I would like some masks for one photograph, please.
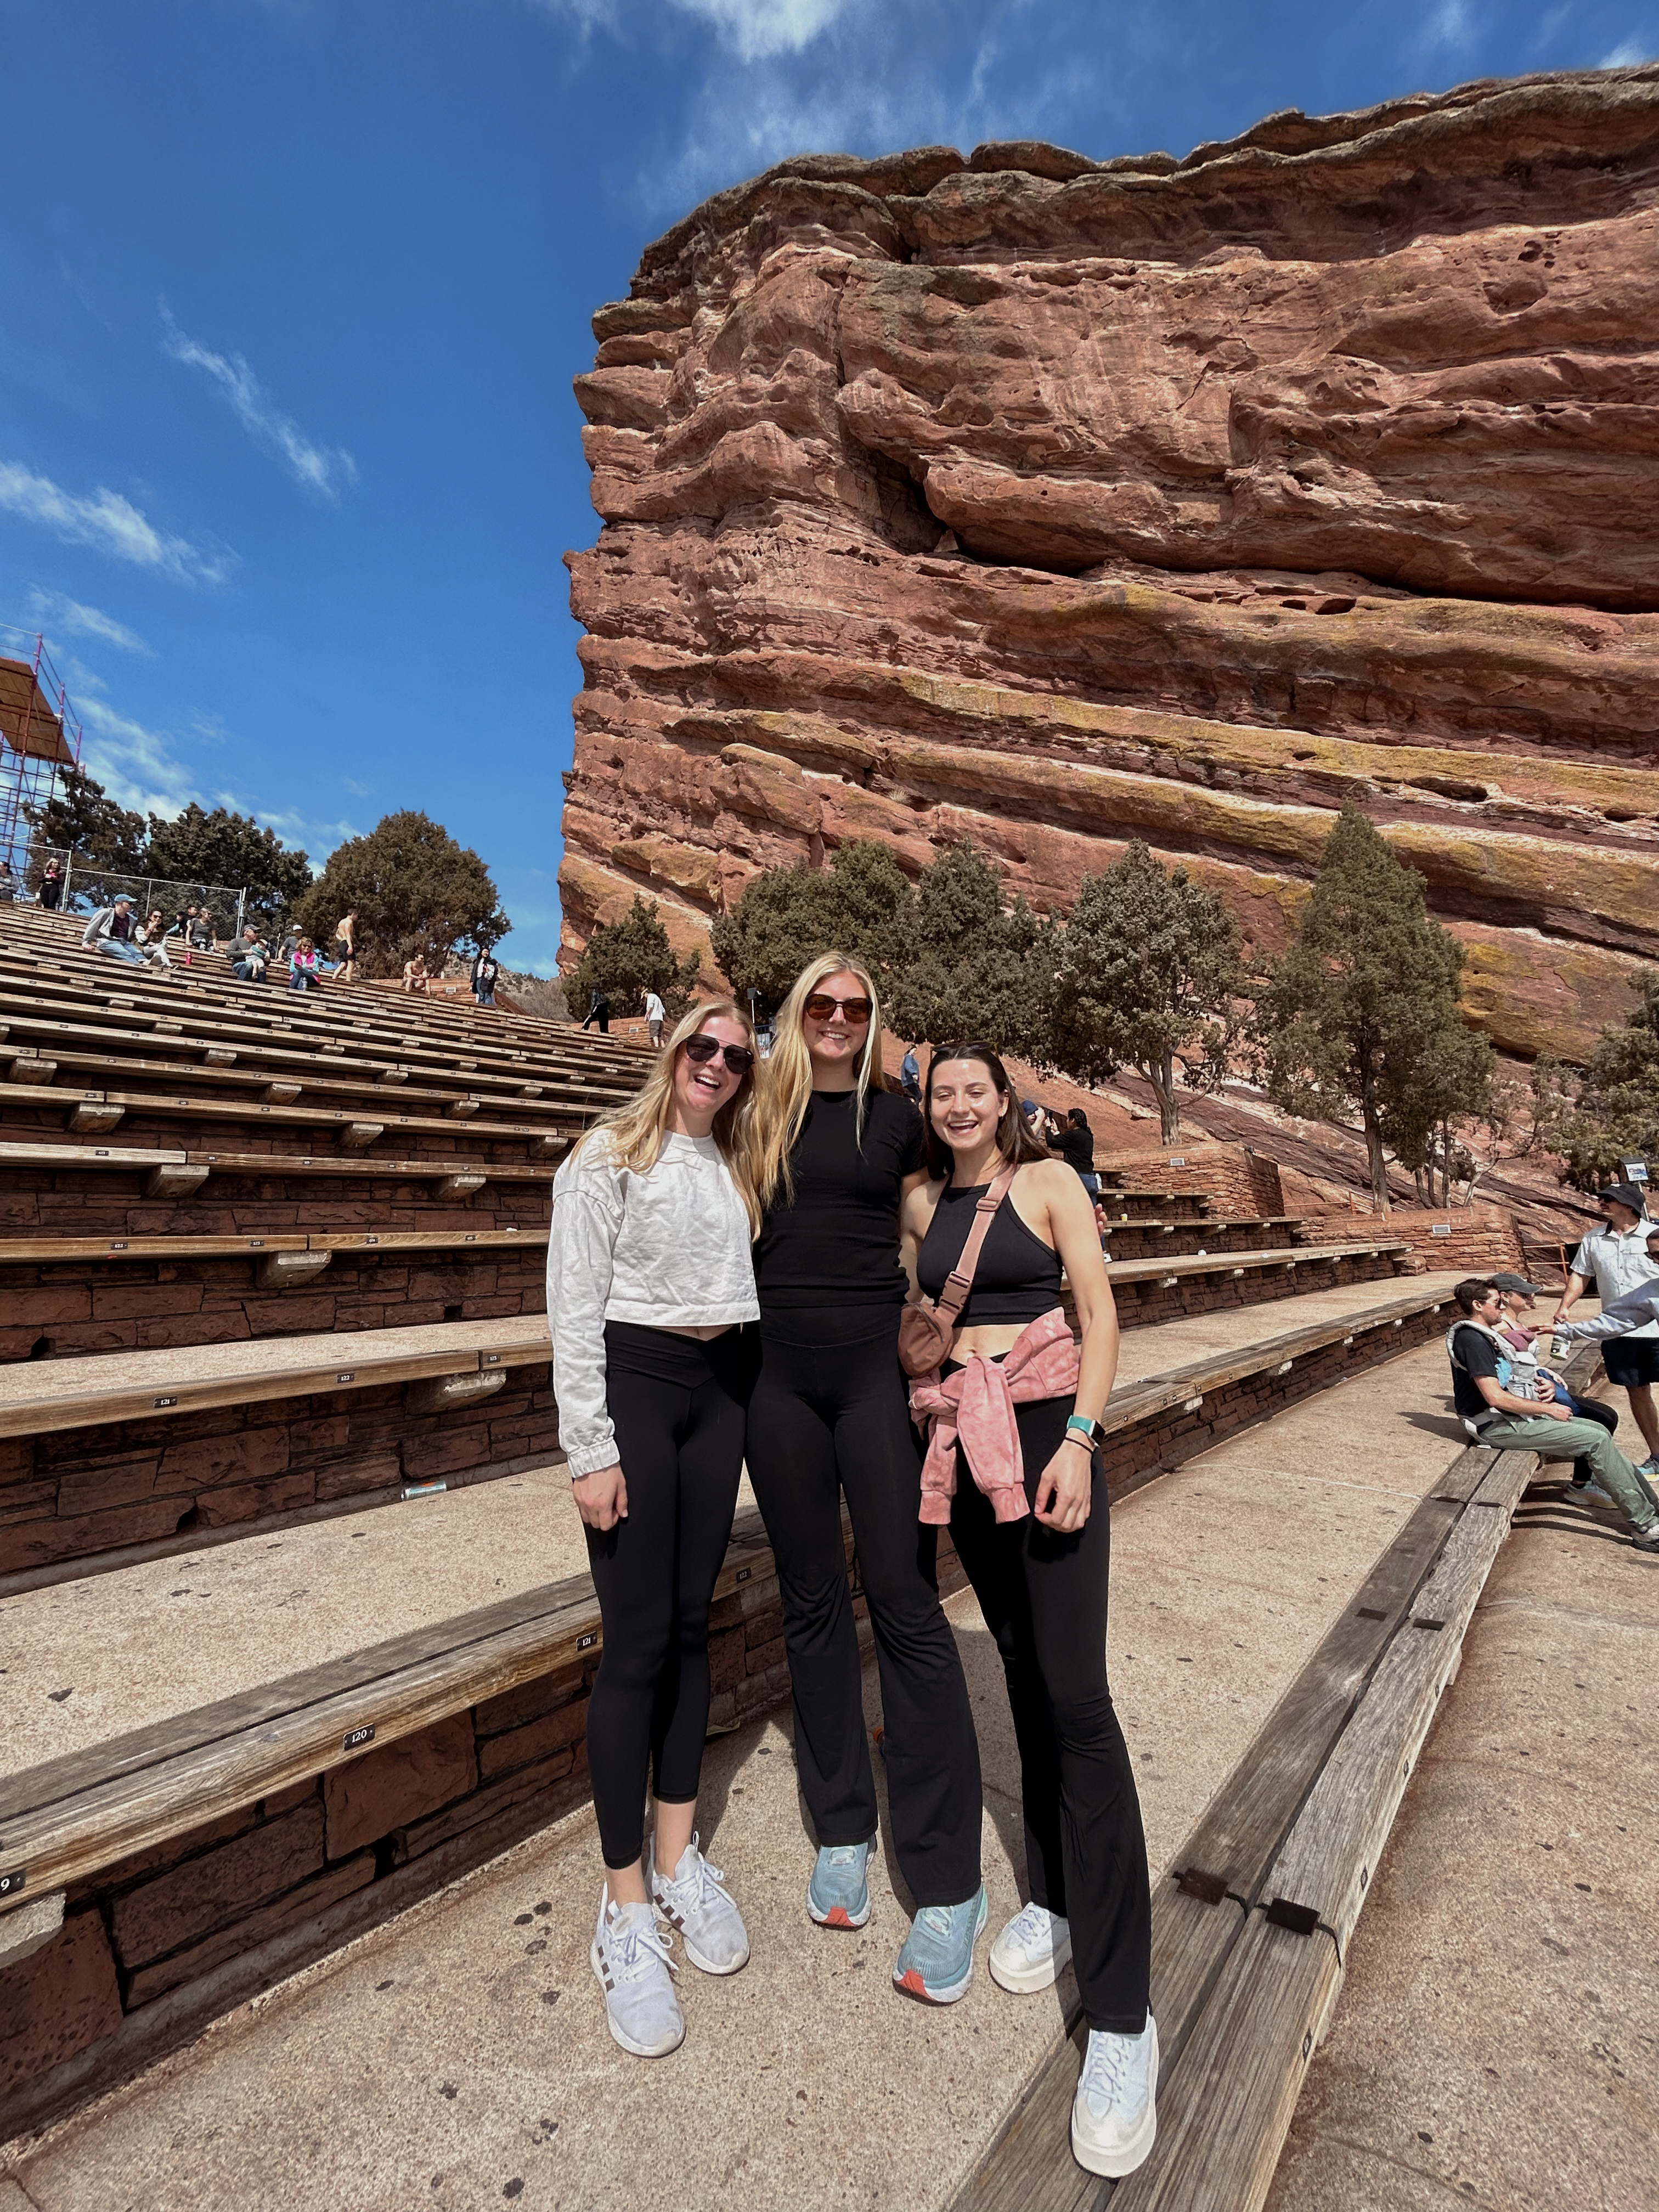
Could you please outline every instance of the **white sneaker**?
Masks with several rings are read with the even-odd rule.
[[[700,1970],[716,1976],[733,1973],[748,1963],[750,1945],[738,1910],[722,1886],[723,1874],[702,1856],[696,1834],[671,1876],[665,1876],[654,1863],[654,1837],[652,1840],[649,1879],[656,1918],[682,1933],[688,1957]]]
[[[1612,1506],[1616,1504],[1615,1498],[1593,1478],[1590,1481],[1582,1486],[1574,1486],[1573,1495],[1590,1502]]]
[[[599,1918],[590,1954],[593,1970],[604,1990],[610,2033],[621,2047],[634,2055],[652,2057],[672,2052],[684,2039],[684,2025],[672,1978],[674,1971],[667,1940],[659,1934],[650,1905],[617,1903],[610,1898],[607,1882],[602,1889]]]
[[[1149,2012],[1146,2028],[1138,2037],[1091,2030],[1073,2109],[1070,2136],[1074,2157],[1085,2170],[1101,2176],[1121,2177],[1135,2171],[1151,2153],[1156,2136],[1156,2094],[1158,2069],[1158,2047],[1156,2024]]]
[[[1017,1994],[1030,1993],[1051,1986],[1071,1956],[1072,1948],[1068,1921],[1031,1901],[1004,1927],[991,1948],[988,1963],[992,1978],[1001,1988]]]

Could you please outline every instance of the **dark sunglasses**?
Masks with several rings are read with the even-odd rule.
[[[721,1045],[718,1039],[705,1033],[697,1033],[684,1041],[682,1048],[688,1058],[696,1065],[707,1065],[720,1055],[727,1070],[738,1077],[749,1074],[754,1065],[754,1054],[745,1046]]]
[[[817,992],[808,995],[804,1002],[804,1012],[816,1019],[827,1021],[839,1008],[851,1023],[858,1024],[867,1024],[873,1013],[873,1001],[868,997],[856,997],[840,1000],[825,993]]]

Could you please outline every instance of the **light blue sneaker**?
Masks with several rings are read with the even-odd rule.
[[[866,1869],[873,1845],[873,1838],[861,1844],[820,1848],[809,1885],[806,1901],[810,1916],[819,1926],[851,1929],[861,1929],[872,1914]]]
[[[925,1905],[918,1912],[893,1968],[894,1987],[922,2001],[939,2005],[955,2002],[965,1994],[972,1978],[975,1944],[987,1925],[988,1905],[983,1885],[972,1898],[957,1905]]]

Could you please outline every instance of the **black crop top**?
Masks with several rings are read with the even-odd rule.
[[[897,1305],[905,1298],[906,1281],[899,1257],[899,1213],[904,1179],[923,1165],[923,1127],[918,1109],[896,1091],[872,1091],[867,1096],[861,1144],[856,1129],[856,1092],[813,1091],[791,1157],[793,1200],[781,1193],[767,1212],[756,1249],[757,1282],[762,1309]]]
[[[958,1318],[958,1326],[1030,1322],[1061,1304],[1060,1257],[1022,1220],[1009,1196],[1005,1196],[994,1218],[980,1254],[972,1289]],[[959,1188],[949,1186],[942,1192],[918,1258],[917,1276],[921,1289],[936,1301],[962,1254],[975,1218],[975,1206],[989,1185]]]

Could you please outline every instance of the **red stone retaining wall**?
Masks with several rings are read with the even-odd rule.
[[[537,1243],[520,1253],[493,1248],[471,1255],[462,1249],[336,1255],[326,1269],[302,1282],[269,1291],[257,1285],[258,1255],[127,1261],[117,1259],[0,1265],[0,1362],[240,1341],[290,1334],[411,1326],[519,1316],[544,1310],[545,1249]]]
[[[0,1440],[0,1575],[21,1572],[190,1531],[211,1530],[345,1501],[365,1505],[397,1500],[405,1482],[475,1480],[518,1471],[557,1456],[557,1414],[550,1382],[550,1360],[506,1369],[503,1387],[489,1397],[434,1413],[410,1412],[402,1383],[217,1407],[178,1416],[78,1428]]]
[[[1282,1216],[1287,1212],[1277,1162],[1243,1146],[1200,1141],[1175,1146],[1162,1152],[1118,1161],[1102,1161],[1103,1167],[1119,1170],[1129,1188],[1195,1194],[1209,1198],[1211,1212],[1224,1218]]]
[[[1384,1218],[1373,1213],[1330,1214],[1310,1218],[1304,1224],[1307,1242],[1351,1242],[1370,1232],[1408,1244],[1426,1267],[1436,1271],[1450,1268],[1470,1275],[1488,1271],[1521,1271],[1522,1265],[1521,1238],[1514,1216],[1503,1207],[1479,1204],[1439,1211],[1395,1206]]]

